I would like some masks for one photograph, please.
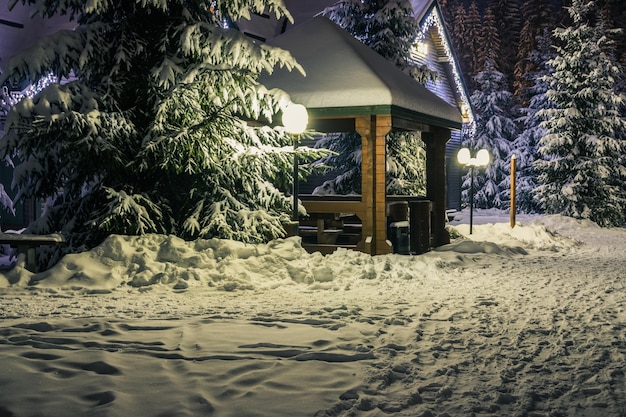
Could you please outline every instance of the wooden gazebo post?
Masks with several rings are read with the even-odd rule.
[[[390,132],[392,125],[391,115],[377,115],[362,116],[355,119],[355,131],[361,135],[362,141],[362,201],[366,207],[366,215],[362,222],[362,236],[365,241],[360,249],[371,254],[386,254],[392,252],[392,247],[387,239],[386,196],[386,135]]]
[[[430,131],[422,133],[422,139],[426,145],[426,154],[427,198],[433,203],[432,216],[431,220],[432,224],[432,228],[433,246],[436,247],[450,243],[450,236],[448,232],[445,228],[446,218],[446,165],[445,161],[446,153],[446,143],[450,140],[451,134],[449,129],[439,127],[431,126]]]

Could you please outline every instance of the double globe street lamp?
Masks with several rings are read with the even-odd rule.
[[[468,148],[463,148],[458,151],[457,158],[458,162],[464,166],[469,167],[471,180],[470,187],[470,226],[469,233],[472,234],[473,228],[473,216],[474,194],[474,168],[487,166],[490,161],[490,157],[489,153],[485,148],[478,151],[475,157],[472,157]]]
[[[298,236],[298,224],[299,220],[298,211],[299,187],[299,167],[297,151],[300,135],[306,130],[308,122],[308,114],[306,109],[302,104],[291,103],[283,108],[282,120],[285,131],[291,135],[293,139],[294,154],[293,165],[293,190],[292,194],[293,198],[292,221],[293,225],[293,236]]]

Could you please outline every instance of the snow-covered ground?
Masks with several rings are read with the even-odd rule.
[[[451,244],[420,256],[389,255],[372,257],[343,249],[325,257],[304,252],[294,238],[257,246],[217,240],[189,243],[167,236],[113,237],[91,252],[66,257],[50,271],[34,275],[18,266],[0,276],[0,417],[55,416],[230,416],[234,417],[359,416],[626,416],[626,298],[626,228],[602,229],[591,223],[558,216],[521,216],[512,230],[506,212],[476,211],[473,234],[469,236],[468,213],[457,215],[450,225],[459,236]]]

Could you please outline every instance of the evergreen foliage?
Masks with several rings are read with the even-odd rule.
[[[470,98],[478,115],[476,122],[476,132],[470,143],[465,143],[474,153],[479,149],[486,149],[491,156],[491,160],[487,167],[476,170],[474,188],[474,205],[478,208],[491,208],[508,209],[508,203],[509,197],[511,144],[517,133],[517,128],[513,116],[510,111],[512,107],[512,95],[508,89],[504,74],[496,70],[492,62],[487,62],[486,68],[475,77],[475,81],[478,86]],[[463,181],[463,197],[467,202],[470,183],[470,175],[466,175]]]
[[[501,52],[491,51],[495,61],[494,68],[505,74],[508,80],[513,79],[513,98],[502,111],[511,115],[523,114],[519,121],[520,136],[515,138],[513,145],[518,159],[518,209],[532,212],[543,209],[536,198],[530,199],[530,194],[538,182],[536,166],[533,162],[536,158],[550,159],[547,155],[541,156],[537,154],[538,140],[546,135],[547,123],[552,123],[552,135],[565,128],[564,117],[554,122],[554,113],[550,109],[554,104],[547,94],[547,79],[543,79],[550,69],[546,67],[546,61],[551,58],[549,51],[540,43],[547,39],[543,34],[546,30],[551,31],[556,27],[576,27],[574,17],[569,11],[573,0],[557,0],[548,2],[537,0],[494,0],[482,1],[475,7],[473,1],[445,0],[442,7],[464,76],[473,92],[482,89],[477,83],[477,75],[485,69],[478,65],[489,50],[484,46],[492,36],[494,19],[501,46]],[[604,38],[600,37],[598,50],[613,63],[605,63],[606,72],[602,74],[587,67],[590,76],[603,78],[599,86],[612,84],[613,93],[623,93],[626,89],[623,67],[615,64],[626,62],[626,33],[623,29],[626,21],[626,11],[621,0],[598,0],[583,14],[594,19],[591,26],[605,28]],[[623,155],[616,151],[610,158],[618,164],[611,173],[617,184],[624,180],[616,172],[623,169]],[[569,55],[573,66],[575,61],[582,61],[581,52],[575,47],[560,50],[564,56]],[[595,106],[590,104],[590,110],[576,109],[587,119],[597,119]],[[616,107],[608,106],[624,119],[626,108],[620,104]],[[622,139],[624,129],[616,124],[611,135]],[[555,38],[555,46],[564,47],[566,40]],[[514,51],[517,55],[516,61],[506,53]],[[502,182],[500,186],[503,198],[507,193]],[[473,106],[480,114],[480,104],[473,102]],[[515,63],[512,74],[510,66],[511,62]],[[553,188],[560,191],[559,184]],[[482,14],[482,20],[476,18]],[[623,30],[611,30],[618,27]]]
[[[458,56],[458,64],[463,74],[468,74],[469,70],[468,63],[463,54],[470,46],[467,44],[474,40],[466,36],[467,28],[467,14],[463,4],[450,4],[449,7],[442,7],[442,13],[450,17],[445,21],[451,23],[447,25],[449,31],[452,45]]]
[[[313,163],[320,167],[324,168],[323,172],[327,173],[331,172],[337,175],[333,178],[326,181],[314,190],[314,194],[323,195],[357,195],[361,194],[361,172],[362,157],[361,148],[361,136],[355,132],[337,133],[324,136],[317,141],[316,147],[329,150],[334,152]]]
[[[540,185],[536,191],[536,197],[546,212],[563,214],[577,218],[590,219],[602,226],[619,226],[623,224],[626,205],[626,169],[624,158],[626,151],[624,137],[626,122],[620,116],[620,110],[624,104],[624,96],[615,92],[615,86],[622,75],[621,70],[606,52],[609,29],[605,28],[601,21],[592,18],[597,11],[593,2],[586,3],[581,0],[574,0],[569,10],[572,26],[554,30],[557,56],[548,62],[553,71],[545,77],[549,87],[547,96],[554,106],[537,112],[545,121],[541,124],[547,131],[538,144],[541,159],[536,162]]]
[[[552,3],[544,0],[525,0],[522,5],[521,11],[523,23],[520,33],[519,43],[514,71],[514,93],[523,104],[527,104],[527,98],[525,97],[526,89],[530,87],[534,84],[534,79],[528,75],[539,70],[539,66],[544,63],[529,58],[533,52],[541,48],[538,44],[539,37],[543,37],[545,31],[554,27],[554,11]]]
[[[547,62],[555,56],[552,50],[552,41],[549,30],[545,28],[543,34],[537,37],[537,49],[531,52],[527,58],[530,65],[538,70],[525,75],[533,84],[523,90],[525,101],[529,105],[520,109],[521,116],[519,122],[521,131],[518,137],[513,141],[513,152],[516,156],[517,172],[517,206],[520,211],[530,213],[539,212],[540,208],[534,196],[534,191],[537,186],[537,174],[534,168],[534,162],[537,157],[537,146],[539,141],[546,133],[545,128],[541,126],[542,119],[538,114],[540,110],[550,108],[551,104],[546,95],[548,85],[545,78],[549,72]]]
[[[599,15],[603,25],[608,28],[619,28],[622,30],[609,31],[607,34],[609,41],[605,51],[615,61],[620,64],[622,69],[626,68],[626,10],[622,0],[600,0],[598,5]],[[625,80],[622,78],[617,86],[619,92],[626,93],[626,87]]]
[[[399,132],[388,135],[386,143],[387,151],[386,170],[387,174],[386,181],[386,185],[387,193],[391,195],[426,195],[426,156],[425,145],[421,138],[420,132]]]
[[[386,189],[388,194],[395,195],[426,195],[426,156],[425,145],[421,139],[419,132],[399,132],[387,135],[386,146],[387,157],[386,162]],[[318,166],[325,167],[325,172],[332,172],[338,174],[333,178],[326,181],[314,190],[315,195],[342,195],[361,194],[362,190],[361,185],[362,174],[361,167],[362,158],[361,147],[361,136],[353,132],[325,136],[318,141],[316,146],[334,152],[316,162]]]
[[[495,58],[498,62],[497,69],[505,75],[508,86],[513,86],[513,71],[517,58],[521,24],[520,7],[520,0],[490,0],[488,9],[493,15],[500,42],[503,47],[498,50]]]
[[[497,29],[497,23],[495,14],[493,12],[492,8],[488,8],[483,19],[482,30],[482,35],[480,39],[480,46],[477,55],[477,64],[482,68],[487,68],[489,62],[493,65],[494,69],[499,70],[498,62],[498,58],[501,54],[501,48],[500,35]]]
[[[279,128],[259,127],[248,120],[271,121],[286,97],[275,91],[267,91],[255,81],[260,73],[281,66],[293,69],[299,68],[288,52],[255,43],[235,30],[223,28],[224,15],[235,20],[268,10],[278,16],[289,15],[281,0],[234,0],[226,1],[146,0],[139,2],[123,0],[66,0],[58,3],[45,0],[21,0],[29,4],[43,17],[69,13],[80,25],[73,31],[60,31],[13,58],[2,81],[37,79],[52,70],[56,74],[73,80],[65,84],[52,84],[32,99],[24,99],[10,111],[0,145],[1,154],[15,162],[14,181],[19,202],[32,196],[49,202],[44,214],[26,229],[34,233],[61,232],[70,240],[66,251],[80,251],[96,246],[109,234],[174,234],[188,239],[218,237],[255,242],[284,235],[281,221],[289,219],[290,199],[280,190],[288,187],[293,156],[290,137]],[[310,151],[300,148],[302,158]]]
[[[465,49],[460,50],[462,58],[466,64],[468,77],[466,78],[469,82],[470,90],[473,91],[476,87],[474,76],[485,68],[485,60],[480,58],[480,51],[483,38],[482,19],[477,4],[473,0],[469,6],[465,20],[465,32],[461,35],[465,37]]]

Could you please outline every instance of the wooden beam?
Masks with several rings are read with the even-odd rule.
[[[372,159],[373,173],[372,171],[373,179],[372,183],[373,189],[373,197],[372,213],[374,224],[375,234],[373,237],[373,252],[376,254],[384,254],[393,252],[391,244],[387,238],[387,218],[386,195],[386,137],[392,128],[392,120],[391,115],[376,115],[372,117],[372,137],[374,154],[370,155]]]
[[[413,131],[430,132],[430,126],[426,124],[418,122],[402,117],[394,116],[392,121],[394,129],[409,131]]]
[[[362,158],[361,199],[364,208],[362,220],[362,239],[357,246],[358,249],[370,254],[375,254],[374,239],[376,235],[373,213],[374,197],[374,165],[373,156],[375,152],[374,147],[374,141],[371,139],[372,133],[371,115],[357,117],[355,120],[355,131],[361,136],[362,150],[361,160]]]
[[[355,122],[354,118],[331,118],[317,119],[313,118],[309,123],[309,127],[315,131],[322,132],[351,132],[355,131]]]
[[[365,215],[365,205],[360,201],[311,201],[305,200],[301,202],[308,212],[313,213],[353,213],[363,220],[361,217]]]
[[[432,131],[422,133],[422,139],[426,145],[426,152],[427,198],[432,201],[432,224],[433,246],[436,247],[450,243],[450,236],[445,228],[446,214],[446,164],[445,160],[446,152],[446,143],[450,140],[451,134],[449,129],[433,127]]]

